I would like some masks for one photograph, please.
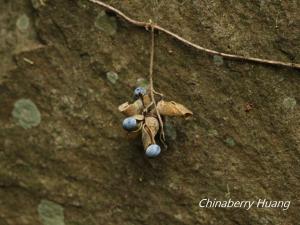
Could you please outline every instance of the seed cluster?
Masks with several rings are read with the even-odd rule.
[[[163,95],[156,93],[159,97],[159,99],[151,98],[150,91],[145,89],[142,87],[137,87],[134,91],[134,102],[132,103],[125,102],[118,107],[118,110],[126,116],[127,116],[123,121],[123,128],[129,133],[127,134],[133,137],[137,137],[141,133],[145,153],[147,157],[155,157],[159,155],[161,151],[161,147],[157,144],[156,139],[157,134],[160,133],[160,141],[164,144],[163,125],[166,116],[173,116],[188,117],[193,115],[192,111],[191,111],[181,104],[177,103],[173,101],[163,101]]]

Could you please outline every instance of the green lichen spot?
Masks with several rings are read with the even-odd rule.
[[[79,0],[78,2],[79,6],[85,9],[86,8],[87,8],[86,2],[88,1],[85,0]]]
[[[166,138],[171,141],[175,141],[177,137],[177,132],[175,128],[172,124],[168,123],[166,123],[164,127],[165,129]]]
[[[223,65],[224,61],[223,62],[223,57],[218,55],[214,55],[213,58],[214,64],[218,66],[219,66]]]
[[[41,121],[41,115],[37,107],[31,100],[27,99],[19,99],[19,100],[15,102],[13,112],[12,110],[12,115],[15,120],[17,124],[25,129],[28,129],[38,125]]]
[[[45,200],[41,200],[40,204],[39,204],[37,209],[39,216],[40,219],[43,225],[64,225],[64,211],[63,207],[58,204],[51,201]]]
[[[111,17],[106,14],[105,11],[101,11],[96,18],[95,22],[95,26],[99,29],[107,34],[112,36],[116,33],[117,29],[117,23],[115,17]]]
[[[38,9],[40,6],[40,1],[38,0],[31,0],[32,5],[34,9]]]
[[[213,129],[209,129],[211,130],[208,130],[208,136],[210,137],[214,137],[218,136],[218,131]]]
[[[146,79],[142,78],[138,78],[136,82],[136,86],[138,87],[142,87],[147,90],[148,86],[148,81]]]
[[[283,104],[284,108],[289,109],[294,109],[297,103],[296,99],[291,97],[288,97],[283,100]]]
[[[229,137],[225,139],[225,143],[229,146],[232,147],[236,146],[234,145],[236,144],[234,139],[230,137]]]
[[[25,14],[24,14],[20,16],[17,20],[16,24],[17,28],[21,31],[23,31],[27,30],[30,24],[30,21],[27,15]]]
[[[108,80],[113,84],[115,84],[117,82],[118,78],[119,78],[117,73],[110,71],[111,72],[107,72],[106,75]]]

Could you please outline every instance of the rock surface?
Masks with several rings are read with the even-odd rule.
[[[195,113],[191,120],[171,119],[176,139],[168,142],[170,148],[155,159],[145,159],[141,140],[127,140],[121,127],[122,116],[117,109],[118,105],[131,99],[137,80],[148,76],[149,53],[149,32],[133,26],[109,13],[103,14],[102,8],[83,0],[39,0],[31,1],[3,0],[0,7],[0,182],[0,225],[51,224],[80,225],[201,224],[221,224],[292,225],[299,224],[300,188],[300,71],[284,68],[233,61],[208,55],[186,46],[163,34],[156,34],[154,81],[155,88],[169,98],[185,105]],[[219,0],[185,1],[181,0],[159,1],[134,0],[130,1],[106,1],[134,18],[146,21],[150,19],[184,37],[206,47],[225,52],[300,63],[300,5],[298,1],[240,0],[223,1]],[[198,206],[199,201],[206,197],[219,199],[252,200],[263,198],[274,200],[291,200],[291,207],[286,211],[279,209],[203,209]],[[20,99],[29,99],[36,105],[41,117],[40,123],[25,129],[17,124],[12,115],[15,102]],[[118,82],[110,82],[106,76],[110,70],[118,75]],[[250,102],[254,109],[245,113],[245,106]],[[51,218],[41,217],[49,212]]]

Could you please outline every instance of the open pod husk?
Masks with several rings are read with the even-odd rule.
[[[147,106],[151,103],[151,99],[149,95],[144,95],[143,98],[144,105]]]
[[[133,115],[132,117],[136,119],[138,122],[143,121],[145,117],[143,116],[145,115],[139,114],[137,115]]]
[[[159,129],[159,124],[158,120],[154,117],[145,117],[145,123],[143,124],[142,131],[142,140],[145,151],[149,145],[154,144],[155,144],[155,137]]]
[[[141,99],[139,99],[134,102],[135,103],[130,104],[127,102],[126,102],[122,104],[118,107],[118,110],[126,116],[131,116],[136,115],[141,113],[143,109],[143,104]]]
[[[164,116],[179,116],[188,117],[193,115],[193,112],[188,109],[183,105],[172,101],[168,102],[162,100],[157,103],[157,108],[159,113]]]

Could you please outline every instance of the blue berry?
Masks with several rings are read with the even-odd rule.
[[[146,94],[146,90],[142,87],[137,87],[134,91],[134,98],[137,98],[141,95],[145,95]]]
[[[161,151],[161,150],[160,146],[156,144],[153,144],[149,146],[148,147],[146,150],[146,156],[151,157],[155,157],[159,155]]]
[[[136,129],[138,126],[138,124],[135,118],[131,117],[127,117],[129,118],[125,118],[123,121],[123,128],[128,131],[132,131]]]

